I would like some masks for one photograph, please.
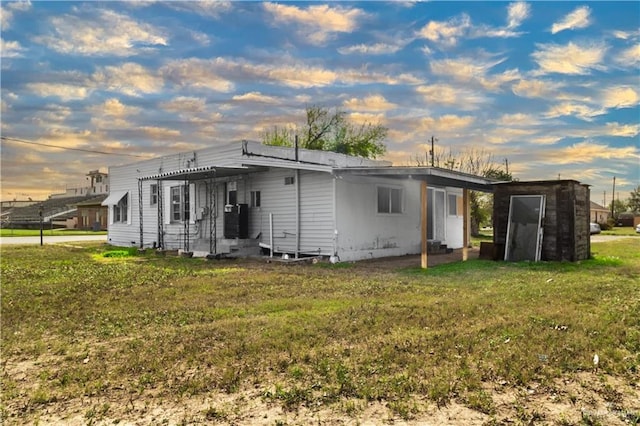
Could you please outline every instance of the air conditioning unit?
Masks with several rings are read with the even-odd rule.
[[[234,205],[226,205],[224,213],[224,237],[227,239],[236,239],[234,238],[244,239],[248,238],[249,231],[248,222],[249,215],[248,214],[248,204],[236,204]]]

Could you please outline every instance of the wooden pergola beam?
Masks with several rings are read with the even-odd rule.
[[[463,188],[463,239],[462,260],[464,261],[468,260],[468,251],[470,240],[470,208],[469,191],[467,188]]]

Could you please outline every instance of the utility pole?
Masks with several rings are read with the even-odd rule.
[[[507,176],[509,173],[509,165],[508,160],[507,158],[503,159],[505,160],[506,172]]]
[[[434,141],[436,140],[432,134],[431,141],[431,148],[430,152],[431,156],[431,167],[434,167]]]
[[[606,207],[606,189],[603,193],[603,203],[602,205]]]
[[[613,188],[611,206],[611,217],[615,219],[614,211],[615,191],[615,183],[616,179],[614,175],[613,180]]]
[[[43,246],[43,208],[41,204],[39,207],[39,212],[40,230],[40,246]]]

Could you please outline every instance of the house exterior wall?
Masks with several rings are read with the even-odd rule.
[[[494,244],[500,247],[503,255],[506,242],[510,197],[514,195],[544,195],[546,200],[545,217],[543,225],[542,260],[573,261],[588,259],[590,255],[589,208],[589,187],[568,179],[561,181],[518,182],[496,185],[494,196],[494,210],[493,214],[494,234]]]
[[[270,244],[269,214],[273,214],[274,246],[275,251],[294,253],[297,245],[296,228],[296,177],[299,185],[300,201],[300,253],[327,255],[333,254],[333,179],[330,173],[279,168],[271,168],[267,171],[216,179],[214,182],[190,181],[192,214],[189,226],[190,249],[208,250],[210,230],[207,212],[209,205],[208,196],[215,197],[215,233],[218,237],[217,246],[221,252],[233,242],[224,239],[224,207],[226,203],[227,184],[235,183],[237,193],[237,203],[250,205],[252,191],[261,191],[261,207],[249,206],[249,237],[265,244]],[[237,165],[241,156],[240,144],[232,144],[209,150],[197,151],[193,162],[194,152],[178,154],[122,166],[112,166],[110,170],[112,192],[129,191],[129,211],[127,223],[113,223],[113,206],[108,206],[108,242],[118,245],[140,245],[140,221],[138,191],[138,178],[186,168],[189,160],[193,167],[215,164]],[[185,184],[184,180],[142,180],[143,242],[146,248],[158,243],[158,209],[163,208],[164,248],[169,249],[183,248],[185,227],[182,222],[169,221],[169,192],[171,187]],[[151,185],[157,185],[162,193],[163,203],[151,204]],[[285,177],[294,178],[294,184],[285,185]]]
[[[190,151],[119,166],[110,166],[109,171],[109,180],[110,192],[129,191],[129,213],[127,223],[113,223],[113,206],[109,206],[109,214],[108,241],[113,244],[120,245],[140,245],[140,223],[138,191],[138,179],[143,177],[186,168],[202,166],[214,163],[219,165],[232,164],[241,156],[241,146],[238,142],[198,151]],[[152,246],[153,242],[158,242],[158,206],[150,207],[150,185],[160,183],[155,180],[146,180],[142,182],[143,207],[143,242],[145,247]],[[163,224],[165,235],[165,248],[175,248],[182,247],[182,239],[184,234],[183,225],[179,223]],[[181,181],[163,180],[159,185],[165,192],[167,187],[185,183]],[[198,206],[202,201],[196,200]],[[195,233],[195,228],[190,230]],[[200,191],[200,187],[195,190]]]
[[[128,200],[129,210],[126,224],[114,222],[114,215],[113,206],[108,206],[108,242],[115,245],[131,245],[135,246],[140,244],[140,223],[138,189],[138,179],[145,176],[156,174],[161,170],[172,170],[184,167],[184,154],[167,156],[120,166],[113,166],[109,168],[110,184],[110,192],[128,191]],[[151,246],[153,241],[157,241],[157,206],[156,208],[143,208],[143,222],[144,226],[143,241],[145,246]],[[150,185],[157,181],[142,181],[143,206],[148,207],[150,203]]]
[[[420,180],[364,176],[347,173],[334,175],[331,167],[311,160],[333,162],[343,167],[378,167],[377,163],[333,153],[321,153],[317,156],[301,150],[301,158],[308,160],[297,162],[269,157],[278,153],[260,145],[233,143],[203,150],[166,156],[121,166],[114,166],[109,169],[111,193],[128,192],[128,213],[126,223],[114,222],[114,206],[108,206],[108,240],[112,245],[159,246],[161,239],[157,232],[162,228],[164,249],[185,249],[185,231],[189,232],[189,251],[209,252],[212,245],[216,253],[229,252],[232,247],[255,247],[259,243],[273,246],[274,252],[329,256],[336,255],[343,260],[348,260],[421,253],[421,225]],[[228,191],[233,185],[236,189],[236,203],[248,205],[248,239],[224,239],[225,211]],[[187,225],[170,219],[170,187],[186,184],[190,187],[190,219]],[[462,248],[462,209],[453,214],[444,205],[446,236],[442,243],[452,248]],[[402,193],[402,210],[398,213],[378,213],[378,190],[380,186],[399,189]],[[225,170],[220,176],[188,181],[171,179],[172,172],[214,165]],[[450,193],[462,199],[462,190],[458,188],[438,188],[445,191],[445,203],[449,202]],[[252,172],[246,169],[235,174],[231,168],[249,164],[256,167]],[[157,203],[152,203],[152,185],[157,185],[160,196]],[[252,205],[252,194],[260,192],[260,206]],[[212,232],[208,208],[213,205],[214,231]],[[162,224],[158,224],[160,208],[164,214]],[[212,233],[218,237],[212,244],[210,237]],[[293,149],[282,151],[291,157]],[[273,218],[273,237],[269,217]],[[140,220],[143,224],[141,236]]]
[[[608,210],[592,209],[590,211],[590,220],[591,222],[602,223],[606,223],[610,215]]]
[[[300,230],[299,253],[305,254],[328,255],[333,254],[333,178],[329,173],[273,168],[266,172],[252,174],[247,181],[246,201],[250,204],[250,191],[260,191],[261,203],[260,207],[249,206],[249,220],[250,236],[259,237],[259,241],[267,245],[271,244],[270,229],[270,215],[273,219],[273,239],[274,251],[279,252],[295,253],[297,248],[296,199],[296,179],[299,186]],[[293,179],[293,183],[285,184],[285,178]]]
[[[336,180],[336,217],[337,227],[336,253],[342,261],[420,253],[421,248],[420,193],[420,181],[391,179],[346,176]],[[402,189],[402,213],[378,213],[377,204],[377,190],[379,186]]]

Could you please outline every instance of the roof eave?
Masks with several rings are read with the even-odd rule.
[[[348,175],[378,177],[420,180],[432,185],[441,186],[449,186],[475,190],[486,192],[493,192],[493,186],[496,182],[495,180],[474,175],[432,167],[393,167],[369,168],[346,168],[334,169],[334,174],[339,175],[343,174]]]

